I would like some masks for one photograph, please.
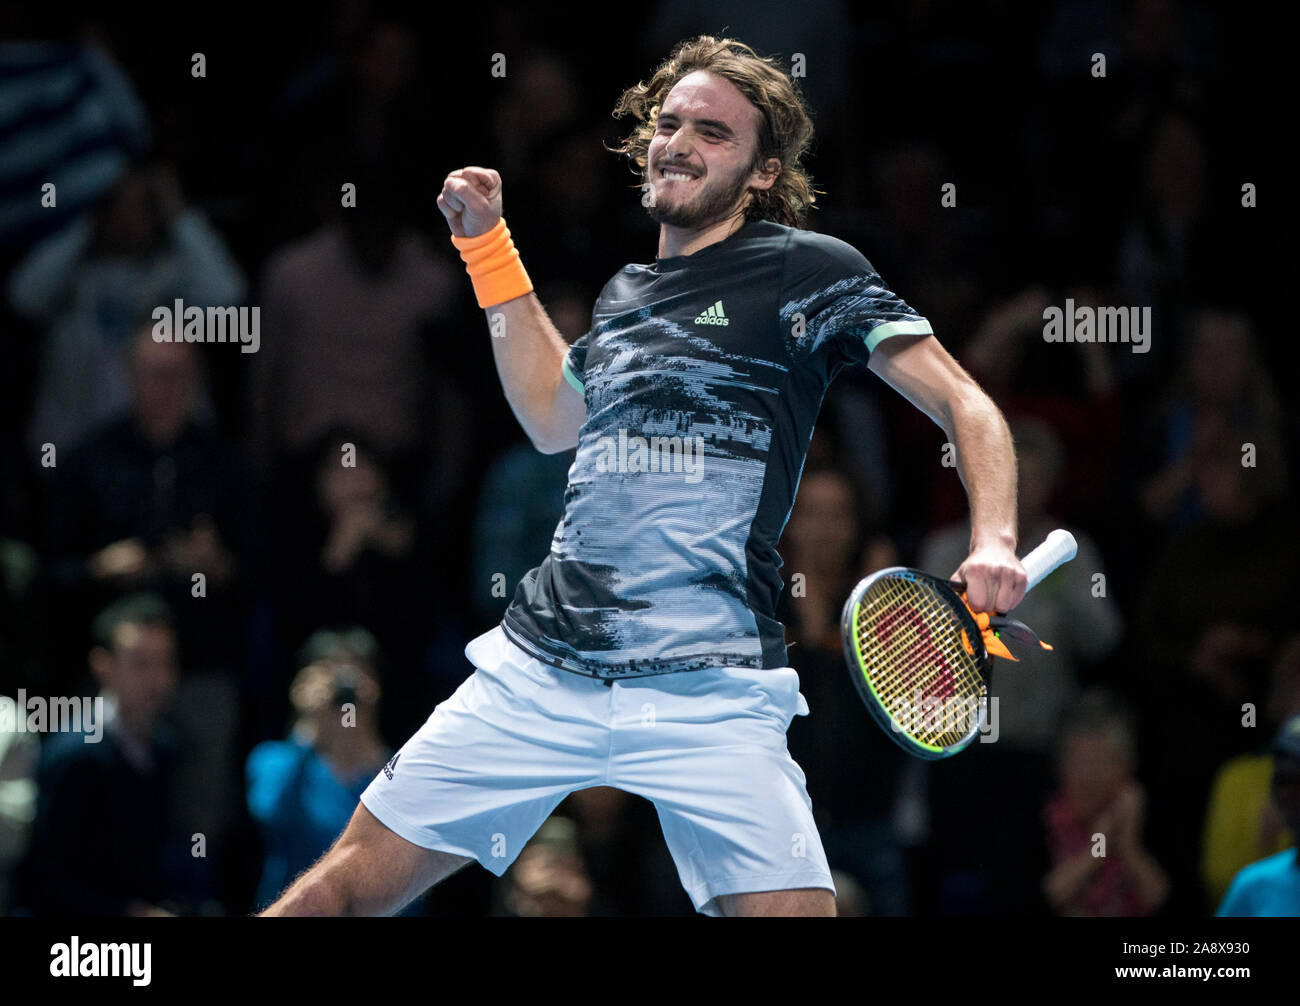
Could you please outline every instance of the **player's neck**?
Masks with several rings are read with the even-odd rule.
[[[661,225],[657,258],[662,259],[691,255],[711,245],[724,240],[742,227],[745,221],[742,212],[700,229],[679,228],[666,224]]]

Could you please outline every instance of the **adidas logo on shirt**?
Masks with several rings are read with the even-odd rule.
[[[722,300],[718,300],[716,303],[696,317],[694,324],[699,325],[720,325],[724,326],[729,325],[729,321],[724,312]]]

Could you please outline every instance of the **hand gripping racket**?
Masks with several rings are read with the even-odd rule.
[[[842,628],[846,657],[854,683],[875,720],[904,750],[923,759],[936,760],[952,756],[970,745],[984,725],[993,655],[1015,660],[1000,636],[1049,649],[1025,624],[1003,616],[973,612],[966,600],[966,586],[906,567],[889,567],[858,582],[843,608]],[[1058,528],[1022,560],[1028,576],[1027,592],[1078,552],[1076,541],[1069,532]]]

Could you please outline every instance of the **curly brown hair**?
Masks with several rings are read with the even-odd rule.
[[[632,131],[618,146],[610,149],[626,156],[643,174],[660,107],[673,87],[683,78],[694,71],[707,71],[731,82],[762,115],[754,166],[777,157],[782,167],[774,184],[766,190],[754,190],[745,210],[746,219],[770,220],[790,227],[802,227],[816,197],[811,178],[800,163],[811,143],[814,129],[804,100],[795,83],[771,57],[759,57],[751,47],[737,40],[704,35],[680,42],[647,82],[640,82],[624,91],[612,111],[615,119],[631,114],[637,122]]]

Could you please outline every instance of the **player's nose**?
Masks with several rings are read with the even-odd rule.
[[[686,137],[686,128],[680,128],[674,132],[665,145],[664,150],[664,156],[666,160],[687,160],[691,151],[690,142]]]

